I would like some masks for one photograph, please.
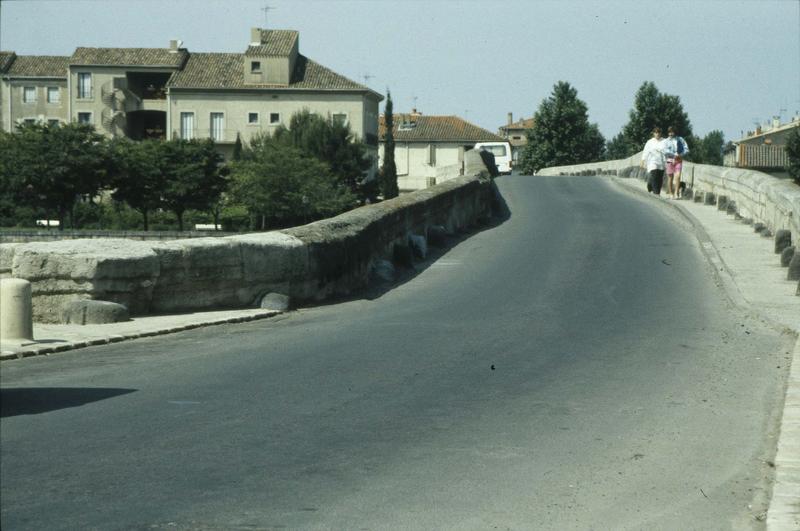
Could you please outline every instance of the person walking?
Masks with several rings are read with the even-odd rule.
[[[661,137],[661,131],[659,127],[655,127],[652,131],[652,137],[647,142],[644,147],[640,167],[645,167],[649,173],[648,182],[648,190],[660,197],[661,187],[662,189],[665,167],[664,143]]]
[[[674,127],[670,126],[668,129],[668,136],[664,142],[664,147],[666,162],[666,170],[668,193],[672,198],[680,198],[682,194],[680,186],[681,182],[682,164],[683,158],[689,151],[688,145],[682,137],[677,135]]]

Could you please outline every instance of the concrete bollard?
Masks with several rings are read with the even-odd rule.
[[[789,263],[788,267],[787,278],[789,280],[800,280],[800,253],[795,252],[792,258]]]
[[[717,206],[718,210],[727,210],[727,209],[729,202],[728,197],[724,195],[720,195],[717,200]]]
[[[705,192],[704,197],[704,204],[707,205],[715,205],[716,203],[716,198],[714,193],[710,192]]]
[[[15,278],[2,278],[0,282],[0,337],[4,340],[33,340],[32,299],[31,283],[27,280]]]

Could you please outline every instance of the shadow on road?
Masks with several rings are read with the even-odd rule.
[[[66,408],[81,406],[85,404],[135,392],[135,389],[100,388],[2,388],[0,392],[0,414],[2,418],[20,415],[33,415]]]

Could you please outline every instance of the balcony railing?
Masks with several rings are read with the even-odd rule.
[[[235,142],[238,130],[234,129],[225,128],[221,130],[215,130],[212,132],[211,128],[194,128],[188,135],[187,132],[178,129],[173,132],[173,138],[186,139],[206,139],[210,138],[218,143],[233,143]]]

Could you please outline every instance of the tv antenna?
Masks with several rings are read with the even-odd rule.
[[[364,80],[364,84],[367,85],[369,81],[370,78],[371,80],[374,76],[368,73],[366,73],[362,76]]]
[[[264,29],[268,29],[268,15],[269,11],[272,11],[278,8],[269,5],[265,5],[261,10],[264,14]]]
[[[416,110],[417,106],[417,102],[418,98],[417,96],[412,96],[412,98],[413,104],[412,109]]]

